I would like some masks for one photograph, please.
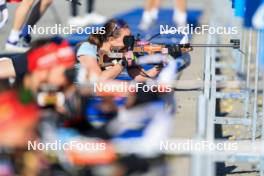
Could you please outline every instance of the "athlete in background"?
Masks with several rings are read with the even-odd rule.
[[[71,8],[71,16],[68,21],[68,24],[71,25],[81,26],[85,26],[93,24],[101,24],[106,22],[106,17],[103,16],[94,12],[94,8],[95,0],[86,0],[86,7],[85,16],[83,17],[82,18],[79,14],[79,10],[78,6],[79,6],[78,2],[73,1],[72,0],[70,4]]]
[[[145,3],[146,1],[145,7],[139,27],[142,30],[148,30],[158,18],[158,13],[160,6],[160,0],[146,0]],[[186,0],[175,0],[174,10],[173,15],[173,20],[177,27],[185,27],[187,22],[186,4]]]
[[[24,52],[28,50],[29,48],[30,39],[30,35],[26,32],[26,34],[22,35],[23,26],[25,25],[26,30],[28,25],[35,25],[43,15],[47,9],[51,4],[53,0],[39,0],[32,10],[31,13],[29,13],[33,5],[36,0],[22,0],[19,5],[19,6],[16,10],[12,29],[11,30],[10,34],[6,43],[5,48],[6,50],[18,52]],[[26,17],[29,17],[28,21],[26,22]]]

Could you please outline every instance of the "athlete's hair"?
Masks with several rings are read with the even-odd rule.
[[[104,26],[104,30],[105,30],[104,34],[93,34],[88,38],[88,42],[97,46],[98,49],[102,46],[104,42],[108,41],[109,38],[112,37],[116,38],[120,36],[120,33],[121,29],[125,28],[129,28],[128,24],[124,21],[119,19],[110,19]]]

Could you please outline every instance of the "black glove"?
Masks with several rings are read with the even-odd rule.
[[[128,67],[128,61],[124,58],[123,58],[117,62],[119,63],[119,64],[125,68]]]
[[[164,66],[164,64],[162,63],[155,65],[155,67],[157,70],[161,70]]]
[[[168,54],[170,55],[175,59],[181,56],[182,56],[182,54],[181,49],[179,45],[173,44],[174,45],[169,45],[165,46],[168,48]]]

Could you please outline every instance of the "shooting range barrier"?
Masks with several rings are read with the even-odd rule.
[[[230,162],[235,163],[239,162],[252,163],[256,165],[256,171],[262,176],[264,175],[264,157],[263,152],[254,153],[254,150],[250,150],[246,153],[240,149],[241,143],[246,142],[248,147],[255,148],[261,147],[263,151],[264,138],[264,119],[263,121],[264,108],[263,59],[263,31],[251,29],[253,27],[245,27],[243,23],[241,12],[245,4],[241,1],[235,0],[233,5],[234,9],[231,8],[231,1],[224,1],[212,0],[212,11],[210,19],[210,26],[229,26],[229,24],[236,25],[239,33],[234,37],[240,40],[241,44],[240,49],[242,52],[238,50],[230,48],[225,48],[209,47],[205,49],[204,82],[204,91],[200,96],[198,102],[197,127],[196,140],[206,140],[215,143],[219,136],[219,131],[217,127],[229,126],[234,131],[239,130],[238,126],[248,129],[240,138],[234,138],[230,137],[229,140],[225,139],[228,142],[236,142],[238,145],[238,150],[228,154],[224,152],[222,154],[212,153],[202,154],[198,152],[191,154],[192,160],[192,170],[191,175],[196,176],[209,176],[216,175],[215,162]],[[208,34],[207,44],[219,44],[227,41],[227,36],[221,35],[214,35]],[[220,112],[223,108],[220,106],[223,101],[229,102],[228,108],[240,111],[240,115],[235,115],[230,111],[227,113]],[[235,102],[240,102],[239,106],[235,106]],[[225,12],[222,12],[223,8]]]

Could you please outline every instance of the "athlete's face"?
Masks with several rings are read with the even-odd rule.
[[[33,91],[37,91],[41,86],[41,85],[46,84],[56,87],[63,87],[67,84],[67,80],[64,74],[66,70],[67,69],[63,66],[57,66],[49,70],[42,70],[36,71],[31,74],[31,87],[30,87]]]
[[[124,48],[125,46],[123,40],[125,36],[127,36],[131,35],[131,32],[129,28],[121,28],[120,31],[120,35],[116,38],[111,38],[110,41],[110,45],[113,47]]]
[[[60,66],[56,67],[50,70],[49,75],[47,79],[47,83],[53,85],[51,86],[60,87],[65,87],[63,86],[67,85],[67,81],[66,77],[64,73],[65,73],[66,69],[64,66]]]

